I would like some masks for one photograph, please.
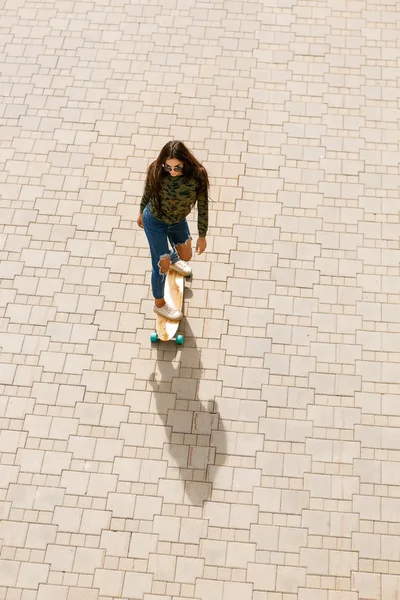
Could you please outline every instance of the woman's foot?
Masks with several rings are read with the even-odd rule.
[[[174,270],[185,277],[191,275],[192,271],[191,267],[188,264],[188,263],[181,259],[177,261],[177,262],[170,265],[170,269]]]
[[[183,314],[182,312],[175,309],[166,303],[161,307],[154,305],[154,312],[167,319],[167,320],[174,321],[179,321],[183,318]]]

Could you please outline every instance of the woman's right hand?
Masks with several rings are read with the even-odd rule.
[[[143,217],[142,213],[139,213],[138,220],[137,218],[137,223],[140,228],[143,228]]]

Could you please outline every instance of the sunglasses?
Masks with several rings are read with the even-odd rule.
[[[169,172],[170,172],[173,170],[178,173],[183,172],[183,166],[175,166],[173,169],[171,166],[167,165],[164,164],[163,167],[164,171]]]

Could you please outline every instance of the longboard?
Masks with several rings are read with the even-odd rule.
[[[182,311],[183,302],[184,284],[185,277],[171,269],[168,272],[166,280],[164,293],[165,301],[177,310]],[[177,345],[183,345],[184,341],[184,335],[176,335],[179,326],[179,322],[171,321],[157,314],[156,317],[156,331],[151,333],[150,337],[151,343],[160,340],[165,342],[174,339]]]

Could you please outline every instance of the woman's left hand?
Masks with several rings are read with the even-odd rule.
[[[204,237],[199,237],[196,244],[196,253],[200,255],[201,254],[206,250],[207,245],[206,238]]]

